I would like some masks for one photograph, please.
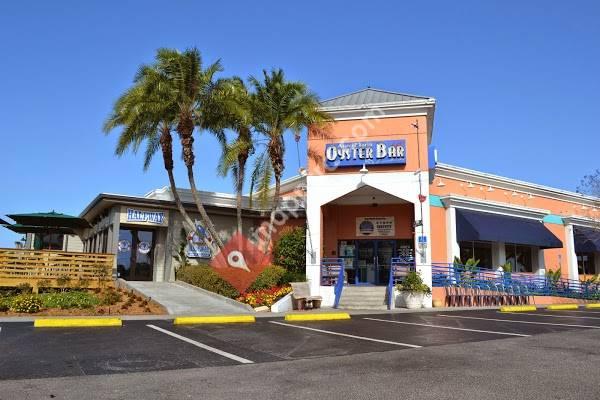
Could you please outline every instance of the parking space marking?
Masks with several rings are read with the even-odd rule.
[[[367,337],[359,336],[348,334],[325,330],[303,326],[295,325],[274,321],[269,321],[270,323],[283,326],[306,330],[328,334],[362,340],[381,343],[387,344],[407,347],[414,348],[421,348],[422,346],[404,343],[371,338]]]
[[[466,319],[481,320],[503,322],[528,324],[545,325],[561,326],[570,327],[587,328],[596,329],[600,329],[600,326],[579,325],[575,324],[571,324],[549,323],[545,322],[525,321],[505,319],[497,319],[491,318],[473,317],[452,315],[437,314],[441,317],[456,318]]]
[[[513,336],[528,337],[531,335],[523,334],[494,331],[473,329],[454,327],[445,326],[430,324],[419,323],[409,322],[390,320],[371,318],[362,318],[363,320],[367,320],[383,322],[400,324],[413,325],[427,327],[455,330],[466,331],[471,332],[486,333]]]
[[[550,314],[537,314],[531,313],[519,313],[519,315],[542,316],[545,317],[566,318],[583,319],[599,319],[600,321],[600,317],[595,317],[575,316],[568,315]],[[505,314],[507,313],[502,313]]]
[[[227,352],[221,350],[204,344],[186,337],[162,328],[150,324],[145,326],[166,334],[173,337],[195,346],[233,360],[243,364],[250,364],[255,363],[252,361]]]

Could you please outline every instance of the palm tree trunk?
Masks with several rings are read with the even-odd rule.
[[[213,239],[219,250],[222,250],[224,246],[214,226],[203,205],[195,184],[195,180],[192,166],[187,168],[188,173],[188,177],[192,194],[202,220]]]
[[[240,235],[243,231],[242,210],[242,195],[243,187],[245,176],[245,171],[247,156],[243,156],[241,155],[238,160],[238,166],[236,188],[236,202],[237,224],[237,230]]]
[[[269,248],[272,242],[272,237],[275,218],[276,213],[279,207],[280,194],[281,184],[281,176],[276,173],[275,176],[275,191],[274,191],[272,204],[270,216],[270,222],[268,228],[267,238],[264,249],[265,255],[269,250]]]
[[[195,180],[193,170],[195,159],[193,148],[194,137],[192,136],[194,127],[192,120],[183,118],[176,129],[179,133],[183,151],[183,157],[187,170],[188,178],[192,195],[205,227],[212,237],[219,250],[222,250],[224,246],[214,226],[203,205],[195,184]]]
[[[173,173],[174,164],[172,154],[172,138],[169,127],[165,124],[162,129],[160,140],[161,149],[163,154],[164,167],[167,172],[169,180],[171,192],[172,192],[175,203],[183,219],[188,231],[195,231],[196,229],[195,224],[186,211],[182,203],[179,195],[177,189]]]

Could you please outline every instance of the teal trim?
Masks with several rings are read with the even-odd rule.
[[[549,214],[544,217],[543,220],[544,223],[549,223],[563,225],[563,221],[561,217],[557,215]]]
[[[433,207],[439,207],[443,208],[444,206],[441,200],[440,196],[434,195],[430,195],[430,205]]]

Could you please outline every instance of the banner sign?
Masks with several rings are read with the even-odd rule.
[[[406,164],[406,144],[405,140],[389,140],[387,141],[353,142],[326,144],[325,153],[326,167],[331,169],[339,167],[346,167],[368,165],[401,165]]]
[[[212,242],[210,237],[202,225],[201,226],[197,220],[195,223],[196,227],[196,231],[190,232],[187,237],[187,241],[186,252],[188,258],[199,258],[208,259],[212,258],[212,252],[210,248],[206,243],[206,239],[207,241]]]
[[[356,217],[356,237],[390,237],[395,236],[395,221],[393,216],[391,217]]]
[[[154,224],[158,225],[162,225],[165,219],[165,212],[161,211],[146,211],[129,208],[127,208],[126,215],[126,222],[142,222]]]

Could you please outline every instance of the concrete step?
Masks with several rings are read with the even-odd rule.
[[[345,286],[340,299],[339,307],[343,309],[362,309],[383,310],[387,309],[386,298],[386,286]]]

